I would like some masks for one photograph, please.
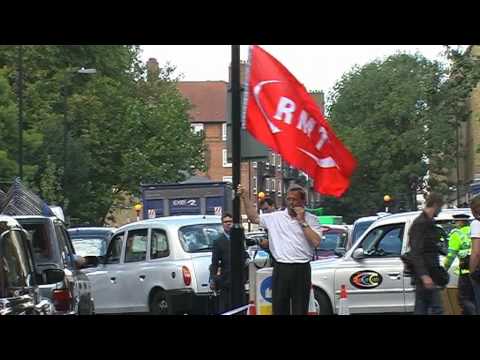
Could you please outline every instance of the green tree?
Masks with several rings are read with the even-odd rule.
[[[444,73],[442,66],[437,62],[428,60],[421,55],[395,54],[382,61],[377,60],[361,67],[356,67],[344,75],[335,86],[331,95],[331,104],[328,108],[330,122],[339,136],[351,150],[358,160],[358,169],[352,178],[351,186],[345,197],[339,200],[326,198],[323,203],[332,212],[339,211],[348,218],[371,214],[382,209],[384,194],[390,194],[395,199],[397,208],[409,209],[412,205],[413,193],[410,187],[410,178],[415,177],[422,179],[426,177],[429,163],[425,159],[440,145],[429,138],[429,130],[436,125],[435,112],[431,110],[436,104]],[[448,133],[441,145],[446,149],[450,143]]]
[[[191,133],[188,118],[188,104],[176,90],[172,67],[167,67],[159,72],[158,76],[146,82],[144,65],[140,61],[140,46],[113,45],[109,46],[91,45],[69,46],[24,46],[25,112],[24,141],[25,181],[49,203],[63,205],[67,215],[82,222],[102,223],[112,203],[125,193],[138,193],[140,182],[180,181],[186,174],[203,167],[202,150],[202,138]],[[5,77],[12,87],[16,79],[17,46],[0,46],[0,67],[4,67]],[[11,153],[7,153],[10,163],[0,161],[0,172],[9,176],[15,175]],[[96,75],[82,75],[75,72],[81,67],[97,69]],[[8,131],[11,139],[17,139],[13,128]],[[11,127],[16,123],[12,120],[1,122]],[[5,148],[0,141],[0,151]]]
[[[13,92],[7,79],[5,70],[0,70],[0,170],[0,179],[5,180],[11,178],[17,174],[17,160],[15,156],[18,152],[18,148],[17,133],[18,135],[17,110]]]

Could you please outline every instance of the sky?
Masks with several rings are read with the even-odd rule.
[[[430,60],[442,60],[441,54],[444,49],[442,45],[260,45],[285,66],[302,83],[306,86],[307,90],[322,90],[327,94],[344,73],[348,71],[355,65],[363,65],[379,58],[384,58],[397,52],[420,53]],[[142,58],[145,62],[151,57],[155,57],[161,66],[169,62],[177,68],[176,75],[182,75],[181,80],[188,81],[221,80],[228,81],[228,68],[231,57],[231,45],[142,45]],[[248,45],[241,45],[241,60],[248,60]]]

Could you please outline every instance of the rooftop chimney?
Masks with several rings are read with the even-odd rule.
[[[160,72],[159,65],[156,59],[154,58],[149,58],[146,65],[147,67],[147,81],[149,81],[158,80]]]

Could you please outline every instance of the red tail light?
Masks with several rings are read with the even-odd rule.
[[[72,301],[73,297],[68,289],[55,289],[53,292],[53,300],[55,308],[58,311],[67,311],[71,310],[72,306]]]
[[[183,266],[182,269],[183,280],[185,285],[188,286],[191,284],[191,274],[189,270],[186,266]]]

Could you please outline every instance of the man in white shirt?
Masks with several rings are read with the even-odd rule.
[[[471,252],[469,265],[470,275],[471,280],[475,298],[476,314],[480,316],[480,220],[480,195],[471,200],[470,206],[473,215],[475,219],[470,226],[471,232],[472,248]]]
[[[311,283],[311,273],[310,262],[313,257],[314,248],[320,245],[322,231],[316,216],[305,212],[306,195],[304,189],[297,185],[290,186],[287,192],[287,208],[283,211],[279,211],[259,215],[247,198],[243,187],[239,184],[238,193],[243,201],[249,220],[267,229],[269,233],[269,247],[275,262],[272,278],[272,306],[274,315],[307,315]]]

